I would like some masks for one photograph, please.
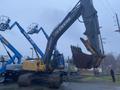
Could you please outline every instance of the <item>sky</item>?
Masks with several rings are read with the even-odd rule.
[[[67,14],[75,5],[78,1],[79,0],[0,0],[0,15],[4,15],[10,17],[11,21],[10,25],[16,21],[27,31],[28,31],[28,26],[32,23],[38,23],[41,28],[41,25],[49,36],[50,34],[55,27],[62,21]],[[111,53],[112,53],[117,56],[120,52],[120,33],[113,32],[117,29],[115,17],[115,13],[118,13],[119,19],[120,17],[120,1],[118,0],[93,0],[94,6],[98,12],[98,15],[100,26],[102,26],[101,31],[102,36],[104,44],[104,49],[106,54]],[[57,44],[57,48],[58,48],[60,52],[64,54],[65,58],[73,56],[72,55],[70,45],[80,46],[85,53],[89,53],[84,46],[80,40],[80,37],[85,37],[83,34],[85,30],[84,24],[77,21],[63,34],[63,35],[59,40]],[[29,56],[31,55],[31,51],[30,48],[32,47],[25,37],[22,35],[17,27],[15,27],[11,30],[7,30],[6,32],[0,32],[18,51],[24,56]],[[31,37],[36,43],[43,52],[45,52],[47,41],[42,32],[41,32],[38,34],[32,35]],[[5,56],[6,52],[1,43],[0,42],[0,55],[4,54]],[[83,19],[81,18],[80,18],[81,20]]]

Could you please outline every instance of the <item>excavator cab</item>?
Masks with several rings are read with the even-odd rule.
[[[64,69],[65,65],[64,60],[64,58],[63,54],[59,53],[59,51],[58,50],[54,50],[54,52],[52,62],[52,67],[56,69]]]

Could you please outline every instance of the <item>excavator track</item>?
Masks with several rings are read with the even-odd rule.
[[[59,88],[61,85],[63,81],[62,79],[62,75],[58,72],[57,73],[55,72],[54,74],[54,72],[51,74],[45,73],[47,74],[39,73],[27,73],[19,76],[18,81],[18,85],[21,87],[25,87],[29,86],[34,82],[36,81],[45,83],[49,88]]]
[[[51,88],[59,88],[61,85],[63,81],[62,78],[63,77],[59,75],[61,74],[54,74],[54,73],[50,75],[48,81],[48,87]]]
[[[30,86],[31,85],[32,77],[33,74],[32,73],[28,73],[26,74],[20,75],[18,79],[18,85],[22,87]]]

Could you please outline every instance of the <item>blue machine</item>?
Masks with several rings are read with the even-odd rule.
[[[3,61],[2,64],[4,62],[4,66],[3,64],[2,67],[0,69],[0,74],[5,72],[6,70],[6,66],[13,63],[14,64],[15,64],[15,60],[17,57],[18,62],[17,60],[17,64],[20,64],[21,62],[22,55],[7,41],[0,33],[0,40],[3,45],[4,46],[6,50],[8,55],[9,55],[10,59],[5,62]],[[7,47],[16,55],[11,56],[9,52],[8,52],[6,47]]]
[[[2,24],[4,25],[0,25],[1,29],[0,30],[4,31],[8,29],[10,29],[10,30],[16,25],[19,29],[22,34],[23,34],[33,47],[35,51],[37,51],[41,57],[42,59],[44,55],[43,53],[38,47],[36,44],[31,38],[20,25],[18,22],[15,22],[10,26],[9,27],[10,19],[6,19],[8,20],[4,23]],[[8,21],[9,21],[9,22],[8,23]]]
[[[34,33],[38,34],[39,32],[42,28],[42,26],[39,30],[38,28],[38,24],[34,23],[32,23],[29,27],[29,31],[26,33],[31,34],[36,34]]]
[[[9,17],[5,16],[1,16],[0,19],[0,31],[6,31],[4,30],[8,29],[10,21]]]
[[[36,44],[31,38],[20,25],[18,22],[16,22],[12,24],[10,28],[9,26],[10,31],[16,24],[17,26],[22,34],[23,34],[33,47],[35,51],[37,51],[41,57],[42,59],[44,55],[43,53],[40,49],[39,47],[38,49],[38,46]]]

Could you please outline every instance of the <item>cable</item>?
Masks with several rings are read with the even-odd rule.
[[[114,13],[115,13],[115,9],[114,9],[109,1],[110,0],[105,0],[110,7],[111,11]]]
[[[100,1],[104,4],[102,4],[107,10],[105,11],[108,11],[107,16],[108,14],[108,13],[112,15],[111,16],[113,19],[113,24],[116,23],[115,17],[115,13],[116,13],[114,8],[112,6],[110,2],[108,1],[110,0],[102,0]],[[108,12],[110,11],[110,13]]]

